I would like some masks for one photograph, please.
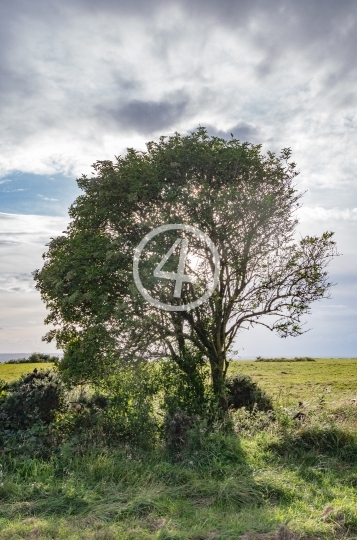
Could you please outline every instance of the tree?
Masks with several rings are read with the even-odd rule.
[[[62,365],[83,378],[103,376],[120,363],[146,359],[151,355],[170,356],[186,376],[195,378],[199,367],[206,358],[209,362],[213,391],[223,410],[227,407],[225,380],[229,363],[228,355],[239,332],[259,323],[285,337],[303,334],[302,316],[309,313],[311,302],[330,296],[326,266],[336,253],[332,231],[294,241],[298,221],[295,215],[301,197],[292,182],[298,173],[289,148],[284,148],[278,157],[272,152],[262,155],[261,146],[208,136],[206,129],[201,127],[187,136],[160,137],[159,143],[149,142],[145,153],[129,148],[125,157],[116,157],[116,162],[97,160],[93,179],[83,175],[77,183],[84,192],[70,207],[69,214],[72,220],[64,234],[50,241],[43,268],[34,272],[34,277],[49,312],[46,322],[56,326],[43,337],[48,341],[54,340],[67,351]],[[218,250],[220,261],[218,283],[211,297],[200,306],[186,311],[165,311],[144,300],[133,281],[133,252],[144,236],[162,224],[183,224],[197,227],[210,238]],[[153,240],[141,261],[141,271],[145,288],[162,301],[177,305],[186,304],[201,296],[214,270],[213,257],[206,243],[187,233],[170,230]],[[196,261],[196,280],[180,281],[181,296],[174,293],[174,282],[167,278],[169,269],[173,277],[180,260],[179,247],[190,250],[191,261]],[[172,256],[163,260],[171,249]]]

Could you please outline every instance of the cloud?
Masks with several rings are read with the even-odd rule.
[[[322,308],[329,308],[327,309],[334,308],[346,308],[349,306],[341,304],[340,305],[328,304],[330,305],[324,305],[319,307]]]
[[[1,329],[0,352],[17,352],[21,350],[31,352],[35,350],[51,352],[55,349],[53,344],[47,345],[41,341],[42,336],[50,329],[43,324],[46,313],[45,304],[41,301],[40,294],[36,289],[32,274],[35,269],[43,266],[42,255],[50,238],[58,236],[66,227],[69,221],[68,217],[11,214],[7,213],[0,213],[0,323]]]
[[[12,214],[0,213],[0,240],[5,243],[14,244],[27,244],[31,245],[36,244],[42,247],[48,242],[51,236],[60,234],[66,227],[69,222],[69,217],[29,215]]]
[[[30,346],[34,344],[34,339],[23,339],[19,338],[21,339],[1,339],[0,341],[0,345],[8,344],[12,344],[21,345]]]
[[[307,221],[357,221],[357,208],[347,209],[349,208],[332,208],[328,209],[321,207],[302,207],[299,211],[300,216],[302,220]]]
[[[277,150],[284,146],[292,146],[299,165],[311,182],[324,186],[344,182],[351,183],[354,176],[354,156],[356,123],[353,72],[355,65],[356,5],[348,0],[341,5],[331,2],[316,3],[273,0],[269,5],[261,0],[249,2],[211,1],[141,2],[106,1],[98,4],[84,0],[74,5],[67,0],[57,5],[47,5],[41,0],[35,0],[30,7],[24,3],[6,7],[8,21],[2,36],[1,63],[4,70],[3,85],[0,89],[3,119],[1,168],[4,174],[15,169],[46,174],[57,172],[75,174],[90,171],[90,165],[97,159],[111,159],[130,145],[144,149],[143,135],[148,137],[160,130],[190,130],[200,124],[214,126],[217,132],[263,143],[267,149]],[[322,147],[335,149],[333,156]],[[341,141],[340,133],[346,134]]]
[[[17,192],[24,191],[27,189],[23,188],[18,188],[20,189],[6,190],[1,190],[4,192],[8,193],[12,193]]]
[[[177,121],[181,118],[186,108],[188,100],[172,101],[168,98],[157,102],[153,101],[133,100],[115,109],[98,106],[98,115],[105,118],[112,123],[116,124],[119,128],[139,133],[148,134],[174,126]]]
[[[49,201],[57,201],[59,200],[55,198],[45,197],[45,196],[41,194],[37,194],[37,196],[41,198],[42,200]]]
[[[243,122],[233,125],[230,129],[224,130],[220,130],[214,127],[209,125],[205,126],[209,135],[219,137],[225,139],[230,139],[233,133],[233,137],[243,142],[247,141],[249,142],[253,142],[258,139],[259,130],[256,126]]]
[[[13,293],[20,293],[35,292],[35,287],[33,276],[29,273],[30,274],[24,273],[16,274],[10,273],[0,273],[0,291],[4,292]]]

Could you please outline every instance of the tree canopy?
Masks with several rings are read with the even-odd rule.
[[[301,196],[293,183],[298,173],[289,148],[284,148],[278,156],[270,151],[263,156],[260,145],[208,136],[205,128],[201,127],[185,136],[160,137],[159,142],[148,142],[145,153],[129,148],[126,155],[116,157],[116,161],[96,161],[93,177],[82,176],[77,182],[83,192],[69,208],[71,222],[62,236],[52,239],[45,254],[43,268],[33,274],[49,313],[45,322],[55,324],[43,339],[50,341],[55,340],[66,352],[63,364],[80,378],[100,377],[123,362],[145,361],[155,355],[169,356],[185,374],[194,374],[203,360],[208,360],[212,378],[212,388],[224,409],[227,402],[224,397],[224,384],[229,362],[229,355],[240,332],[257,324],[263,325],[285,337],[303,334],[302,317],[310,311],[311,303],[328,296],[330,287],[326,266],[337,251],[330,232],[295,240],[298,221],[296,214]],[[180,311],[165,311],[146,301],[137,289],[133,276],[133,256],[135,248],[148,233],[163,224],[182,224],[197,228],[209,237],[216,247],[220,261],[217,287],[208,300],[197,308]],[[184,231],[170,230],[148,243],[140,267],[145,288],[162,301],[179,306],[200,297],[214,271],[212,254],[205,243]],[[154,277],[153,270],[163,259],[177,238],[184,239],[195,265],[196,279],[182,283],[181,296],[174,295],[174,283],[168,279]],[[162,267],[174,273],[179,261],[176,249]]]

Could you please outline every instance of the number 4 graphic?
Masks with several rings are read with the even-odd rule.
[[[161,278],[170,279],[175,281],[174,297],[178,298],[181,297],[182,283],[185,282],[189,282],[191,283],[195,281],[196,277],[187,275],[184,274],[186,258],[188,249],[188,240],[185,238],[182,239],[178,238],[174,243],[170,249],[155,268],[153,273],[154,277]],[[162,268],[174,251],[179,244],[181,244],[180,249],[180,255],[177,272],[162,271]]]

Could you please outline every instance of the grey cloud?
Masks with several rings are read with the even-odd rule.
[[[31,292],[35,290],[35,286],[33,278],[30,274],[22,273],[18,274],[0,273],[0,290],[4,292],[16,292]]]
[[[125,76],[119,71],[114,68],[112,72],[112,78],[114,86],[117,91],[129,91],[136,90],[140,89],[141,85],[139,81],[129,78]],[[108,67],[111,68],[111,67],[108,62]]]
[[[297,2],[293,0],[253,0],[249,2],[245,0],[198,0],[194,2],[190,0],[158,0],[151,2],[144,0],[133,0],[129,2],[122,0],[80,0],[75,3],[66,0],[58,4],[37,0],[29,4],[25,2],[8,2],[2,9],[2,23],[0,48],[3,59],[7,58],[12,44],[21,45],[21,39],[17,34],[20,23],[28,18],[49,24],[54,37],[62,31],[66,32],[66,26],[70,24],[74,16],[82,14],[95,17],[99,14],[129,17],[128,24],[135,24],[135,19],[147,20],[154,17],[161,10],[170,6],[180,7],[189,19],[197,19],[198,31],[202,30],[202,23],[208,20],[214,21],[215,25],[225,26],[232,30],[247,29],[252,22],[263,23],[250,30],[257,45],[270,52],[261,63],[257,71],[263,74],[269,72],[272,61],[288,49],[301,48],[305,50],[309,49],[309,54],[313,56],[322,54],[331,57],[338,55],[340,60],[344,62],[344,69],[356,65],[355,49],[357,41],[356,23],[357,19],[357,3],[353,0],[346,0],[339,2],[332,0],[301,0]],[[34,80],[23,76],[23,70],[16,72],[12,69],[11,63],[2,61],[1,64],[7,66],[5,76],[0,78],[5,86],[29,91],[29,86],[34,88]],[[172,36],[168,34],[166,39],[172,42]]]
[[[256,141],[259,131],[256,127],[247,123],[242,122],[235,125],[227,131],[218,130],[212,126],[205,126],[209,135],[219,137],[225,139],[231,139],[231,133],[233,134],[234,138],[239,140],[242,142],[252,142]]]
[[[8,2],[1,7],[0,26],[0,70],[0,90],[2,103],[15,103],[20,99],[38,98],[36,121],[36,128],[50,128],[64,122],[63,109],[67,110],[65,101],[62,109],[51,96],[52,89],[63,90],[62,84],[66,82],[63,73],[49,82],[42,71],[38,71],[37,54],[33,49],[27,55],[26,45],[32,38],[26,28],[26,21],[31,20],[39,35],[46,44],[44,61],[51,65],[69,63],[68,51],[63,54],[67,34],[71,32],[73,21],[78,21],[78,16],[94,17],[98,15],[128,17],[128,25],[135,27],[135,20],[151,21],[161,9],[171,6],[180,7],[188,19],[197,21],[197,31],[205,36],[212,20],[216,27],[224,26],[235,33],[242,29],[252,44],[262,52],[261,60],[253,64],[258,82],[275,73],[280,59],[287,51],[306,52],[306,59],[312,64],[323,61],[331,65],[325,76],[322,93],[336,86],[337,98],[331,97],[341,109],[353,106],[355,98],[353,93],[341,87],[341,76],[356,67],[356,36],[357,4],[352,0],[346,0],[342,3],[326,0],[309,1],[273,0],[269,3],[264,0],[243,1],[219,0],[185,0],[148,2],[144,0],[136,0],[129,2],[122,0],[84,0],[74,3],[67,0],[58,4],[37,0],[29,4],[22,0],[15,2]],[[103,118],[111,123],[145,134],[160,129],[166,129],[181,118],[186,106],[186,99],[173,103],[171,99],[158,101],[146,101],[142,95],[133,97],[133,90],[140,89],[140,83],[131,76],[123,74],[111,59],[107,59],[104,49],[101,62],[111,74],[112,93],[117,94],[123,105],[112,106],[107,95],[94,95],[84,80],[70,97],[71,89],[67,89],[67,96],[71,98],[70,108],[77,108],[77,113],[81,118],[85,115],[100,122]],[[151,44],[160,43],[160,47],[151,46],[152,53],[162,59],[169,51],[173,51],[179,36],[152,24]],[[30,137],[34,130],[34,122],[13,115],[10,137],[16,140],[18,135]],[[83,96],[92,94],[87,110],[81,110]],[[333,66],[333,59],[338,60],[338,66]],[[37,40],[35,31],[32,39]],[[119,34],[116,39],[120,42]]]
[[[106,108],[103,106],[97,106],[98,115],[121,128],[133,130],[143,134],[148,134],[161,129],[166,129],[170,127],[181,118],[185,111],[188,101],[187,99],[182,101],[173,101],[166,99],[157,102],[153,101],[133,100],[117,108]]]
[[[117,13],[143,18],[152,17],[162,8],[169,5],[180,7],[188,17],[197,19],[199,26],[203,20],[212,19],[216,25],[222,25],[235,30],[246,27],[254,20],[261,20],[264,24],[256,33],[256,42],[265,48],[271,48],[272,55],[279,53],[275,44],[279,44],[280,52],[297,46],[306,49],[312,45],[311,54],[321,54],[333,56],[344,54],[347,68],[348,63],[356,65],[356,56],[354,52],[357,40],[356,36],[357,6],[355,0],[346,0],[340,3],[333,0],[298,0],[272,0],[268,2],[264,0],[255,0],[248,2],[244,0],[200,0],[193,2],[189,0],[176,0],[169,2],[162,0],[151,2],[144,0],[138,0],[130,2],[113,0],[104,0],[99,3],[94,0],[81,0],[78,4],[83,11],[89,12],[93,10],[96,12]],[[263,74],[269,71],[268,63],[261,62],[260,70]]]
[[[25,235],[33,235],[33,232],[25,231],[26,230],[22,231],[15,231],[17,232],[12,231],[0,232],[0,236],[3,235],[9,236],[20,235],[18,234]],[[1,218],[2,220],[2,215]]]
[[[14,68],[6,67],[5,63],[11,63],[11,50],[7,43],[6,53],[3,52],[0,58],[1,65],[0,66],[0,93],[2,98],[6,96],[6,103],[13,102],[19,98],[27,98],[31,95],[34,95],[39,86],[34,84],[35,74],[26,67],[21,73],[17,73]],[[0,47],[1,45],[1,39],[0,41]]]
[[[124,0],[103,0],[99,3],[95,0],[79,0],[77,4],[82,10],[96,12],[100,11],[120,13],[126,15],[134,15],[138,17],[145,17],[152,16],[159,10],[168,5],[180,7],[186,11],[188,16],[193,16],[201,18],[207,17],[207,15],[213,16],[218,21],[225,23],[232,23],[232,17],[237,23],[237,19],[244,22],[249,14],[258,7],[265,7],[264,0],[256,0],[252,2],[247,2],[244,0],[240,0],[233,2],[230,0],[200,0],[193,2],[190,0],[156,0],[152,2],[145,0],[133,0],[129,3]]]
[[[305,0],[297,2],[281,0],[276,2],[277,11],[269,2],[269,12],[255,13],[262,22],[264,16],[264,26],[254,38],[256,44],[266,51],[265,57],[257,67],[257,77],[263,77],[269,74],[273,65],[288,51],[296,52],[305,55],[305,60],[319,69],[324,63],[330,70],[330,84],[337,85],[341,82],[341,77],[355,69],[357,65],[357,58],[355,52],[357,44],[357,4],[351,0],[341,3],[331,1],[323,2],[312,2]]]

